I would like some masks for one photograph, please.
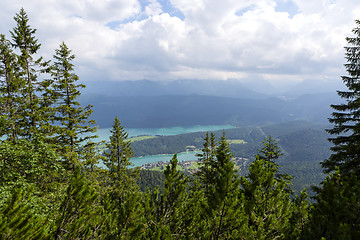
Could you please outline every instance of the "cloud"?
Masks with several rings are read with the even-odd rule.
[[[227,0],[220,1],[206,0],[121,0],[75,0],[36,0],[32,1],[18,0],[3,0],[0,4],[0,32],[6,33],[16,25],[12,18],[20,8],[24,7],[30,18],[30,25],[38,30],[37,35],[42,45],[41,54],[50,59],[61,41],[65,41],[77,56],[75,64],[80,77],[86,81],[151,79],[152,80],[170,80],[186,78],[193,79],[241,79],[246,80],[250,77],[258,76],[273,81],[308,79],[338,78],[343,72],[345,37],[349,35],[360,12],[360,2],[356,0],[325,0],[321,1],[303,0]]]

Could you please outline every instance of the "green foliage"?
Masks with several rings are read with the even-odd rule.
[[[18,133],[17,131],[16,124],[19,119],[18,111],[18,107],[21,102],[20,94],[19,89],[19,78],[17,77],[16,62],[16,56],[12,50],[10,41],[5,38],[5,35],[1,34],[0,39],[0,102],[0,110],[2,114],[0,118],[0,136],[6,135],[12,142],[16,141]]]
[[[21,9],[14,18],[17,24],[15,28],[10,32],[12,37],[13,42],[12,44],[14,48],[20,50],[20,54],[17,58],[17,76],[19,76],[20,83],[20,87],[19,91],[23,100],[18,109],[20,114],[17,116],[21,117],[17,123],[18,133],[27,138],[31,138],[40,131],[41,121],[46,121],[43,115],[38,113],[42,111],[40,107],[41,98],[37,97],[37,92],[41,90],[37,74],[45,71],[46,62],[43,62],[42,58],[34,59],[34,58],[41,46],[35,36],[36,30],[31,28],[29,24],[29,19],[25,11],[22,7]]]
[[[109,215],[110,223],[108,232],[106,235],[106,239],[114,239],[134,237],[138,235],[142,226],[139,222],[142,210],[140,206],[141,202],[141,194],[136,183],[136,179],[138,175],[138,169],[127,169],[131,165],[130,160],[133,154],[131,146],[131,142],[127,140],[128,134],[121,125],[119,119],[116,117],[111,131],[110,142],[107,146],[110,152],[104,152],[105,158],[103,159],[104,163],[108,168],[107,173],[107,179],[104,183],[108,193],[108,205],[112,207],[107,208],[109,212],[105,213]]]
[[[205,234],[204,237],[208,239],[223,239],[225,238],[240,239],[245,237],[247,232],[246,219],[244,212],[243,194],[240,188],[240,181],[234,168],[234,164],[231,160],[232,156],[228,142],[223,133],[218,146],[216,146],[214,133],[211,137],[207,134],[204,145],[203,153],[200,157],[203,161],[202,165],[199,172],[199,178],[204,194],[204,201],[202,205],[202,218],[201,225]]]
[[[64,163],[67,168],[74,169],[79,163],[78,155],[79,149],[82,145],[87,144],[89,140],[97,136],[84,136],[83,134],[95,132],[97,127],[90,126],[95,123],[93,120],[89,120],[90,115],[92,112],[91,105],[86,106],[84,109],[77,100],[81,93],[78,88],[83,88],[86,86],[82,84],[76,84],[79,79],[74,72],[74,66],[72,63],[75,57],[63,41],[54,56],[55,61],[51,68],[51,75],[53,79],[46,89],[47,95],[47,99],[51,99],[55,106],[51,108],[54,113],[51,118],[51,121],[55,123],[55,141],[59,143],[60,149],[64,158]],[[88,148],[92,146],[91,142]]]
[[[158,186],[159,186],[161,190],[164,186],[165,178],[163,172],[159,171],[145,170],[141,170],[139,174],[139,178],[137,181],[138,186],[139,184],[140,191],[145,192],[148,187],[150,191],[153,191],[157,185]]]
[[[17,145],[7,140],[0,142],[0,188],[3,192],[11,186],[28,183],[35,183],[40,188],[45,189],[50,188],[51,183],[55,181],[57,177],[62,171],[58,157],[54,150],[39,137],[37,137],[33,140],[18,140]]]
[[[156,239],[169,239],[174,238],[181,239],[190,234],[186,231],[192,224],[184,220],[186,219],[185,212],[187,201],[187,195],[186,190],[188,179],[184,177],[184,174],[176,170],[177,166],[177,158],[175,154],[164,172],[165,178],[165,185],[162,193],[160,196],[158,188],[153,193],[147,192],[144,203],[146,226],[145,238]]]
[[[101,226],[102,222],[98,219],[100,208],[97,203],[98,194],[95,189],[90,184],[83,174],[79,173],[81,169],[77,168],[74,173],[71,179],[65,195],[55,220],[53,235],[55,239],[67,239],[71,238],[80,239],[96,239],[98,230]]]
[[[355,36],[346,38],[348,44],[345,48],[345,57],[348,61],[344,65],[348,73],[348,76],[342,76],[342,80],[348,89],[347,91],[338,91],[338,95],[342,98],[346,100],[345,103],[334,105],[330,105],[335,111],[329,121],[334,124],[333,128],[326,131],[336,136],[329,139],[334,145],[331,149],[334,153],[330,157],[322,163],[322,165],[326,172],[334,171],[336,167],[339,167],[342,174],[350,174],[351,172],[360,173],[360,163],[359,165],[360,153],[359,149],[360,147],[360,117],[359,113],[360,105],[360,66],[359,62],[360,56],[360,20],[355,20],[356,26],[352,31]]]
[[[286,235],[289,224],[289,220],[291,216],[291,200],[288,191],[290,182],[288,177],[277,176],[278,168],[279,167],[275,162],[281,153],[273,139],[270,137],[264,141],[264,146],[256,157],[256,160],[251,164],[248,177],[242,179],[242,185],[244,189],[245,199],[245,206],[246,212],[249,218],[249,226],[252,232],[253,237],[257,239],[284,239]]]
[[[107,157],[104,159],[104,163],[108,168],[111,174],[119,173],[128,168],[126,167],[131,166],[130,159],[133,155],[133,151],[131,147],[131,143],[128,139],[128,133],[124,129],[119,120],[116,116],[112,129],[110,131],[112,135],[110,137],[110,142],[106,146],[108,150],[103,153]]]
[[[309,221],[309,212],[310,208],[309,204],[308,195],[304,189],[300,194],[299,196],[296,196],[292,203],[292,214],[289,220],[289,225],[287,233],[286,239],[294,240],[295,239],[303,239],[304,237],[304,230]]]
[[[318,194],[314,197],[316,202],[312,207],[310,213],[310,220],[304,239],[360,239],[360,220],[359,216],[360,206],[360,184],[357,176],[353,174],[344,176],[339,173],[341,172],[337,169],[335,173],[331,173],[326,178],[321,187],[315,187],[314,191]]]
[[[3,203],[0,209],[0,239],[47,239],[47,227],[48,227],[45,223],[45,219],[34,211],[29,203],[32,197],[30,195],[31,193],[26,194],[20,189],[16,190],[13,190],[10,197]]]

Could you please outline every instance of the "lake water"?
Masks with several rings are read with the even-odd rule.
[[[129,137],[141,136],[142,135],[157,136],[155,135],[166,136],[175,135],[188,133],[199,132],[210,132],[218,130],[223,130],[235,128],[234,126],[228,125],[206,125],[202,126],[199,125],[195,126],[182,126],[166,128],[125,128],[129,135]],[[96,134],[100,138],[96,139],[99,141],[104,141],[102,140],[108,141],[109,139],[110,133],[110,129],[112,128],[101,128],[97,130]]]
[[[132,158],[131,161],[134,167],[141,166],[148,163],[153,163],[161,161],[166,162],[170,161],[172,159],[173,155],[174,154],[165,154],[163,155],[153,155],[141,157]],[[195,151],[193,152],[186,152],[177,154],[177,158],[179,162],[185,161],[189,161],[196,160],[199,158],[195,156],[197,153],[201,153],[201,151]]]
[[[128,132],[130,138],[132,137],[144,135],[154,136],[158,135],[165,136],[183,134],[187,133],[200,132],[210,132],[218,130],[222,130],[235,128],[234,126],[228,125],[206,125],[204,126],[184,126],[165,128],[128,128],[124,129]],[[132,158],[131,161],[135,167],[137,166],[141,166],[147,163],[152,163],[162,161],[166,162],[171,160],[174,154],[165,154],[163,155],[152,155],[140,157]],[[197,160],[196,154],[201,152],[199,150],[194,152],[189,152],[179,153],[177,156],[179,162],[186,161]],[[99,136],[98,140],[100,141],[104,140],[108,142],[110,134],[110,128],[105,128],[101,129],[98,129],[97,134]]]

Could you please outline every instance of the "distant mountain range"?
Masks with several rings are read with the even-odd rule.
[[[304,95],[291,100],[286,100],[274,97],[258,99],[226,97],[193,95],[143,96],[120,96],[88,95],[81,97],[81,104],[94,104],[94,112],[92,116],[100,127],[111,127],[114,117],[118,116],[123,125],[127,127],[164,127],[197,125],[230,124],[237,126],[252,125],[259,125],[296,120],[303,120],[320,123],[327,123],[332,111],[330,104],[340,102],[336,93],[321,93]]]
[[[112,81],[100,80],[96,82],[86,82],[87,87],[84,91],[85,94],[98,94],[110,96],[152,96],[175,95],[200,95],[226,97],[236,98],[259,99],[263,99],[269,97],[283,97],[292,99],[305,94],[311,94],[331,92],[335,92],[343,87],[341,80],[325,81],[319,81],[305,80],[299,83],[277,84],[271,83],[262,79],[258,79],[254,81],[243,82],[235,80],[228,80],[224,81],[218,80],[188,80],[166,81],[161,82],[157,81],[144,80],[132,81],[122,81],[118,82]]]
[[[185,80],[162,82],[143,80],[136,81],[131,81],[113,82],[109,81],[103,82],[92,82],[87,85],[86,93],[92,93],[101,94],[109,96],[157,96],[170,95],[174,96],[185,95],[196,95],[219,96],[226,97],[245,98],[258,99],[267,97],[267,94],[262,94],[252,90],[243,83],[236,81],[217,81]]]

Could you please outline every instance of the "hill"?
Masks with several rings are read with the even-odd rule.
[[[227,139],[232,140],[242,140],[247,143],[237,144],[240,141],[235,141],[235,144],[231,144],[231,149],[236,157],[244,157],[253,160],[257,150],[261,148],[263,139],[271,134],[277,141],[284,154],[278,161],[281,166],[280,171],[293,176],[294,191],[299,192],[304,187],[308,188],[312,185],[318,185],[324,178],[321,167],[319,163],[329,157],[331,153],[329,149],[331,145],[327,140],[329,136],[324,130],[328,126],[302,121],[292,121],[284,123],[261,126],[240,127],[233,129],[229,129],[225,131]],[[187,145],[192,145],[199,149],[202,148],[203,140],[205,132],[198,132],[171,136],[160,136],[155,138],[138,141],[132,143],[133,148],[136,156],[152,155],[157,154],[172,154],[185,151]],[[215,131],[217,137],[222,136],[222,131]],[[246,170],[240,174],[246,176]]]

